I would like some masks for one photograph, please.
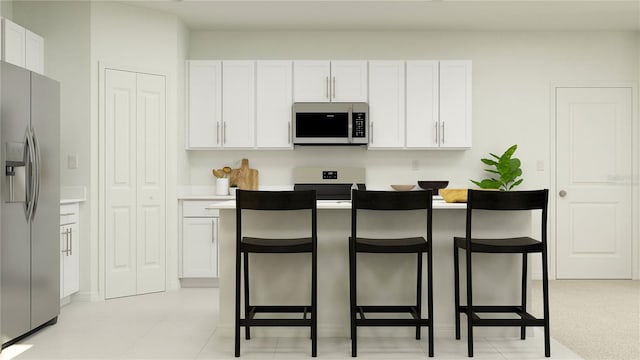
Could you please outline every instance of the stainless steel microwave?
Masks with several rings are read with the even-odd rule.
[[[368,116],[368,103],[303,103],[299,102],[293,104],[293,144],[298,145],[366,145],[369,139]]]

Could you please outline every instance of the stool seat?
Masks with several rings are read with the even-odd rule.
[[[313,252],[313,240],[311,237],[301,238],[287,238],[289,239],[271,238],[243,237],[241,241],[241,251],[255,253],[296,253]]]
[[[372,238],[364,238],[358,237],[356,240],[356,252],[371,253],[411,253],[428,252],[428,245],[427,240],[423,237],[393,238],[386,238],[382,239]]]
[[[529,253],[542,252],[542,242],[529,237],[514,237],[512,238],[493,238],[489,239],[471,238],[470,243],[473,252],[490,253]],[[455,247],[462,249],[466,249],[467,247],[466,238],[462,237],[454,237]]]

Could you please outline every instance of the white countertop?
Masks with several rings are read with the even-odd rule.
[[[317,209],[351,209],[351,201],[347,200],[317,200]],[[448,203],[443,200],[439,200],[433,199],[433,209],[466,209],[466,203]],[[235,200],[228,200],[230,201],[225,201],[213,203],[206,207],[208,209],[235,209],[236,205]]]

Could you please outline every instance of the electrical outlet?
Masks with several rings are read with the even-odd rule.
[[[411,169],[415,171],[419,170],[419,160],[414,160],[416,159],[412,160],[411,165]]]
[[[71,154],[70,156],[69,154],[67,158],[68,162],[68,169],[77,169],[78,167],[78,158],[76,154]]]
[[[543,160],[537,160],[536,165],[536,170],[539,171],[544,171],[545,169],[545,164]]]

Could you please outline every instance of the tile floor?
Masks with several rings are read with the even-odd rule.
[[[233,338],[216,336],[216,325],[218,316],[217,289],[191,288],[168,292],[89,303],[75,302],[62,308],[58,323],[2,351],[0,360],[20,359],[233,359]],[[476,338],[475,346],[475,359],[544,359],[544,347],[541,333],[527,340]],[[256,338],[242,343],[242,359],[310,359],[310,341],[302,338]],[[421,341],[401,338],[363,338],[359,340],[359,359],[426,359],[426,339]],[[451,336],[435,336],[435,359],[466,359],[466,342],[464,338],[458,342]],[[350,341],[346,338],[320,338],[318,342],[318,357],[328,359],[350,359]],[[577,354],[556,341],[552,341],[552,359],[582,359]]]

